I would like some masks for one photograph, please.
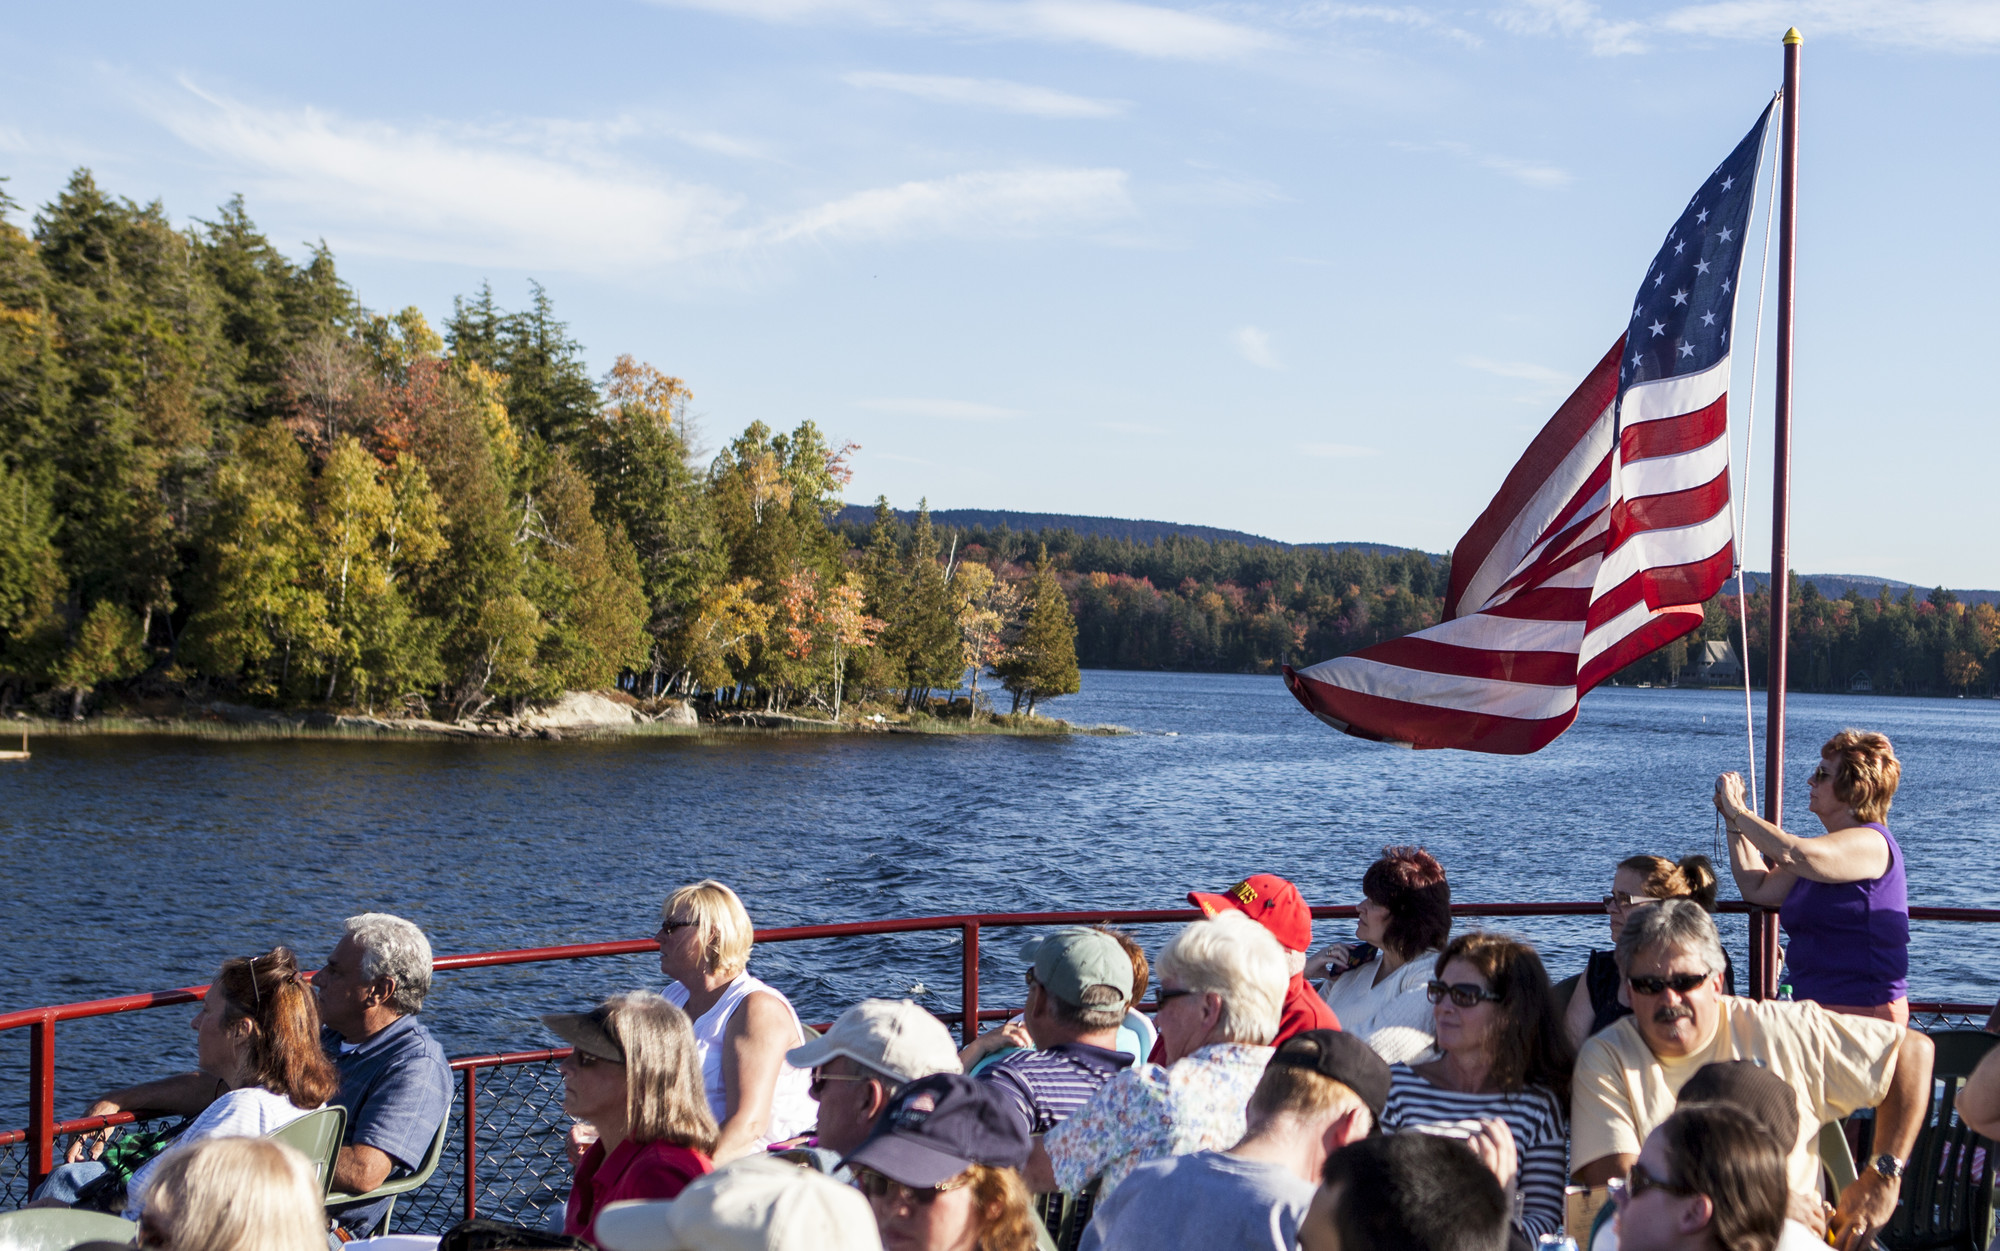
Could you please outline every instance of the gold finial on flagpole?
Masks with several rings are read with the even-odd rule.
[[[1803,44],[1803,37],[1796,27],[1791,27],[1787,32],[1781,41],[1785,45]]]

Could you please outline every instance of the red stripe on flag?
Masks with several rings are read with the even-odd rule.
[[[1611,533],[1614,537],[1607,546],[1607,552],[1616,550],[1635,535],[1648,531],[1678,528],[1709,520],[1728,507],[1730,496],[1729,472],[1726,468],[1709,482],[1682,490],[1618,501],[1612,510]]]
[[[1623,334],[1540,431],[1508,475],[1498,493],[1454,549],[1450,584],[1446,605],[1447,620],[1457,615],[1456,609],[1471,579],[1515,520],[1616,397],[1621,355],[1625,341]]]
[[[1585,629],[1593,630],[1642,602],[1656,610],[1675,605],[1702,602],[1716,593],[1732,573],[1733,545],[1726,542],[1718,553],[1694,562],[1639,570],[1613,588],[1600,594],[1589,606]]]
[[[1482,610],[1482,615],[1518,619],[1553,621],[1574,621],[1583,620],[1590,604],[1590,587],[1564,588],[1538,587],[1520,593],[1505,603]]]
[[[1650,617],[1646,623],[1588,662],[1579,674],[1578,687],[1579,698],[1618,670],[1700,627],[1705,616],[1699,604],[1661,611]]]
[[[1288,666],[1283,670],[1286,682],[1299,702],[1316,715],[1353,736],[1379,741],[1405,742],[1420,748],[1462,748],[1497,754],[1529,754],[1548,744],[1574,721],[1575,709],[1555,718],[1523,719],[1432,707],[1365,694],[1306,678]]]
[[[1681,453],[1704,447],[1723,436],[1727,428],[1727,394],[1703,408],[1669,418],[1637,423],[1623,428],[1620,433],[1620,449],[1623,462],[1629,464],[1640,460]]]
[[[1466,647],[1413,636],[1402,636],[1351,654],[1355,657],[1425,672],[1553,686],[1573,684],[1576,676],[1577,657],[1575,653],[1491,649]]]

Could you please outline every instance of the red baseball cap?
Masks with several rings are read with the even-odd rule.
[[[1193,891],[1187,894],[1188,901],[1211,917],[1224,910],[1242,911],[1263,926],[1287,949],[1298,952],[1308,951],[1312,939],[1310,910],[1296,887],[1288,880],[1272,874],[1258,874],[1247,878],[1221,894]]]

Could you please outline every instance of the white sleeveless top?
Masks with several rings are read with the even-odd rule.
[[[796,1045],[803,1045],[804,1035],[795,1009],[781,992],[745,972],[726,987],[717,1002],[692,1024],[708,1102],[718,1125],[726,1119],[726,1093],[722,1066],[723,1044],[729,1021],[744,999],[754,993],[768,994],[783,1004],[791,1017]],[[816,1125],[818,1108],[808,1091],[810,1073],[781,1060],[767,1124],[756,1143],[756,1149],[806,1133]],[[684,1009],[690,995],[686,987],[675,981],[662,990],[664,998]]]

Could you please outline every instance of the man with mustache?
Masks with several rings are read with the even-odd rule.
[[[1787,1083],[1799,1104],[1801,1130],[1787,1162],[1794,1214],[1817,1218],[1823,1210],[1816,1192],[1819,1165],[1813,1147],[1821,1125],[1865,1107],[1875,1107],[1875,1155],[1840,1196],[1828,1224],[1838,1248],[1859,1247],[1889,1220],[1897,1204],[1903,1171],[1928,1105],[1934,1049],[1928,1037],[1887,1021],[1828,1012],[1811,1002],[1756,1001],[1722,994],[1723,953],[1713,919],[1692,900],[1671,899],[1639,907],[1628,920],[1614,952],[1633,1013],[1587,1040],[1579,1054],[1574,1078],[1571,1157],[1577,1182],[1594,1186],[1627,1174],[1648,1135],[1673,1112],[1680,1087],[1706,1063],[1752,1059]]]

